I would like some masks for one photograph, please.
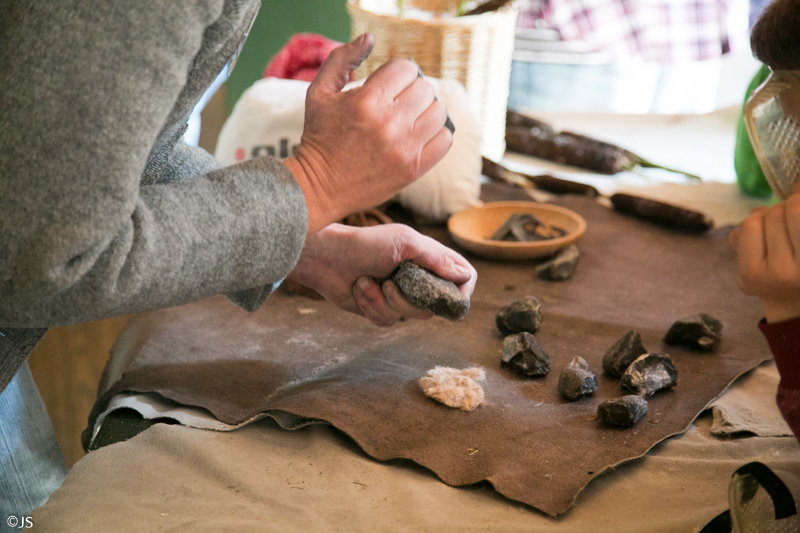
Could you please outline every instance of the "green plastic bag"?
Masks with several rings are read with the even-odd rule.
[[[734,164],[738,183],[742,191],[749,195],[764,198],[772,197],[772,192],[755,154],[745,127],[743,116],[740,112],[737,132],[734,156]],[[767,78],[771,72],[767,65],[762,65],[761,69],[756,73],[747,90],[744,101],[745,104],[751,95]]]

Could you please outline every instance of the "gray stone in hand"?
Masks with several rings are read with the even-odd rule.
[[[662,353],[650,353],[638,357],[628,368],[623,375],[621,381],[623,387],[641,396],[649,396],[661,389],[674,387],[677,382],[677,370],[670,356]]]
[[[510,369],[519,374],[527,376],[543,376],[549,373],[551,366],[549,356],[543,347],[533,335],[527,332],[507,336],[504,340],[502,357],[501,358],[501,365]]]
[[[414,306],[431,311],[435,314],[453,321],[463,320],[470,307],[470,300],[462,294],[454,283],[441,278],[411,261],[404,261],[394,271],[391,278],[400,291]]]
[[[573,359],[562,371],[559,377],[558,384],[558,392],[565,398],[571,401],[576,401],[586,395],[592,393],[598,389],[598,383],[595,374],[590,369],[588,364],[582,357],[578,356]]]
[[[543,312],[540,302],[534,297],[530,296],[522,300],[516,301],[509,305],[501,308],[496,315],[496,324],[500,332],[505,336],[522,332],[536,333],[541,326],[543,319]]]
[[[620,378],[631,363],[641,355],[648,352],[643,345],[641,336],[636,330],[631,330],[621,338],[610,348],[605,353],[602,361],[602,365],[605,373],[614,378]]]
[[[602,402],[598,407],[597,414],[602,421],[611,426],[628,428],[634,426],[642,420],[648,411],[648,403],[646,399],[637,395],[628,395]]]

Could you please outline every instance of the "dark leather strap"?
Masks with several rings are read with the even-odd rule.
[[[732,529],[732,524],[729,510],[725,510],[709,522],[699,533],[731,533]]]
[[[792,494],[783,482],[769,467],[762,463],[758,462],[751,462],[739,468],[735,473],[741,476],[748,475],[753,477],[768,493],[772,500],[775,511],[775,519],[777,520],[798,514]],[[750,498],[756,494],[753,493]]]
[[[763,487],[772,500],[775,511],[775,519],[778,520],[798,514],[793,496],[782,480],[767,466],[759,462],[751,462],[737,469],[734,475],[751,476],[755,482],[750,486],[744,486],[743,503],[750,501],[755,495],[759,486]],[[732,523],[729,509],[714,517],[699,533],[732,533]]]

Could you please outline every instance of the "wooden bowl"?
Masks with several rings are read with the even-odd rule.
[[[486,258],[508,260],[526,260],[550,256],[566,246],[574,243],[585,233],[587,225],[584,219],[575,212],[558,206],[529,202],[494,202],[454,214],[448,219],[448,229],[455,242],[466,250]],[[568,233],[562,237],[545,241],[515,242],[490,240],[491,235],[513,214],[532,214],[538,217],[542,222],[565,229]]]

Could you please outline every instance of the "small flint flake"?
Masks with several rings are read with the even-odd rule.
[[[648,352],[643,345],[641,336],[636,330],[631,330],[622,337],[610,348],[605,353],[602,361],[602,365],[605,373],[614,378],[620,378],[631,363],[641,355]]]
[[[541,326],[543,319],[543,314],[541,303],[534,297],[530,296],[520,300],[516,301],[507,306],[501,308],[496,315],[496,324],[500,332],[505,336],[526,331],[530,333],[536,333]]]
[[[574,273],[580,257],[580,253],[578,247],[574,245],[569,245],[558,252],[556,256],[549,260],[539,265],[536,270],[538,278],[553,281],[561,281],[569,279]]]
[[[510,369],[519,374],[527,376],[543,376],[549,373],[551,366],[550,360],[548,355],[544,348],[533,335],[527,332],[523,332],[518,334],[508,336],[504,339],[503,350],[501,361],[501,365]]]
[[[705,313],[701,313],[685,317],[673,323],[669,330],[664,338],[665,343],[671,345],[682,345],[694,350],[705,351],[712,351],[721,338],[721,332],[723,327],[721,321]]]
[[[546,224],[533,214],[517,213],[510,216],[495,232],[489,240],[527,242],[548,240],[558,238],[564,236],[567,232],[562,228]]]
[[[597,390],[598,384],[595,374],[590,369],[588,364],[582,357],[578,356],[573,359],[562,371],[559,377],[558,384],[558,391],[562,396],[571,401],[575,401]]]
[[[598,416],[602,421],[611,426],[628,428],[634,426],[642,420],[648,411],[648,403],[646,399],[637,395],[628,395],[610,400],[606,400],[599,405],[597,411]]]
[[[417,307],[429,310],[435,314],[453,321],[462,320],[470,308],[470,301],[458,289],[456,285],[435,275],[411,261],[404,261],[394,271],[391,278],[401,292],[411,303]]]
[[[659,390],[676,386],[678,372],[670,356],[663,353],[651,353],[642,355],[635,360],[627,369],[623,375],[621,381],[623,387],[641,396],[649,396]]]

